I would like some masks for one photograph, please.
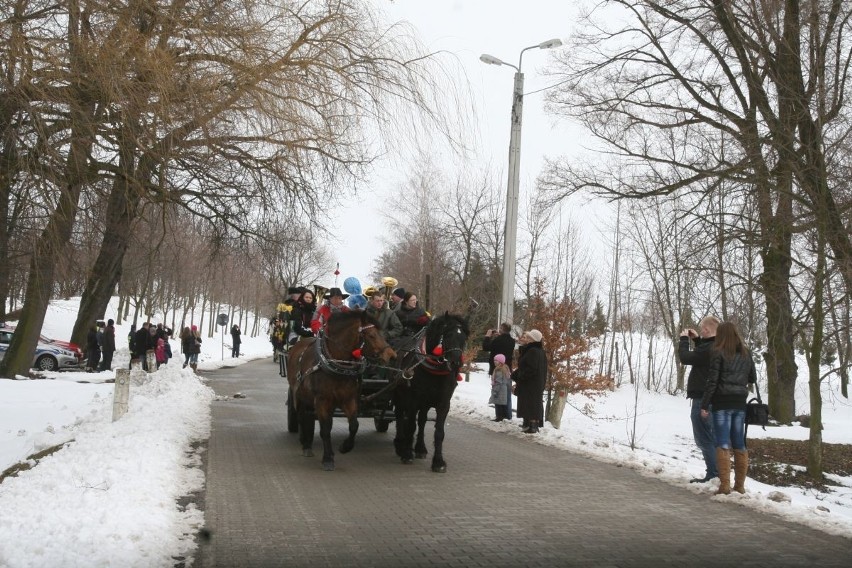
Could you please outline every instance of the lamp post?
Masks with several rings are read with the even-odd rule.
[[[498,311],[498,325],[503,322],[513,323],[515,270],[516,266],[516,243],[518,212],[520,165],[520,154],[524,77],[521,71],[523,52],[532,49],[548,49],[562,46],[560,39],[552,39],[521,50],[517,67],[488,54],[480,55],[480,61],[492,65],[506,65],[515,69],[511,116],[506,207],[506,214],[504,232],[504,251],[501,301]]]

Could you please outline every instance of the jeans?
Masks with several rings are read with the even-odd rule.
[[[718,410],[712,412],[714,430],[716,441],[716,446],[725,449],[745,450],[744,424],[745,420],[745,410]]]
[[[701,417],[700,409],[701,405],[701,399],[695,397],[692,402],[690,415],[695,443],[702,453],[706,468],[706,473],[713,477],[718,477],[718,472],[716,458],[713,419],[709,415],[706,419]]]

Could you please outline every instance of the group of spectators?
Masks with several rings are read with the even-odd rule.
[[[86,372],[107,371],[111,370],[112,359],[116,348],[115,343],[115,333],[114,320],[110,319],[105,323],[102,321],[95,322],[91,327],[87,333],[86,346],[86,364],[85,368]]]
[[[132,324],[128,337],[128,344],[131,355],[131,365],[134,360],[141,361],[143,369],[150,371],[146,354],[153,350],[157,367],[168,362],[173,355],[169,341],[173,336],[173,331],[162,323],[155,325],[149,322],[144,322],[139,330]],[[191,327],[197,333],[196,325]],[[189,332],[188,326],[184,331]],[[188,366],[185,362],[184,367]]]
[[[543,346],[543,336],[539,330],[533,329],[523,332],[518,340],[519,344],[517,362],[517,367],[513,369],[516,342],[511,335],[511,324],[502,323],[499,330],[488,330],[482,342],[483,350],[489,351],[489,374],[492,379],[492,390],[489,402],[495,406],[495,421],[501,421],[512,418],[512,393],[518,397],[517,414],[522,420],[523,433],[536,434],[543,423],[544,417],[543,395],[547,376],[547,361]]]

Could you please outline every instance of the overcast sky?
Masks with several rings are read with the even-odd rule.
[[[554,38],[566,40],[571,31],[575,17],[575,3],[562,0],[401,0],[372,0],[384,13],[388,24],[405,21],[411,25],[427,50],[449,52],[448,59],[457,61],[453,72],[468,91],[476,110],[476,119],[465,139],[476,143],[476,154],[470,156],[471,162],[481,165],[491,164],[493,174],[502,176],[500,184],[505,189],[505,174],[508,157],[509,129],[514,70],[510,67],[487,65],[478,60],[481,54],[487,53],[515,65],[523,48]],[[529,50],[524,55],[522,70],[525,76],[521,164],[521,204],[528,198],[546,155],[553,156],[577,152],[583,134],[575,125],[558,122],[543,111],[543,93],[533,93],[553,83],[540,73],[548,61],[549,50]],[[373,259],[381,253],[380,237],[386,229],[380,215],[376,214],[375,194],[385,198],[403,185],[407,174],[406,158],[395,158],[391,168],[387,163],[378,165],[372,180],[359,200],[351,200],[334,224],[341,243],[336,249],[341,269],[340,284],[345,276],[357,276],[365,287]],[[357,219],[361,228],[357,229],[345,221],[344,217]]]

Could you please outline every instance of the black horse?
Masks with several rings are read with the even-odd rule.
[[[424,431],[428,410],[433,407],[436,412],[434,440],[434,452],[431,469],[435,472],[446,472],[447,465],[443,457],[442,447],[445,434],[445,425],[462,360],[462,356],[469,334],[468,322],[463,316],[447,313],[435,318],[428,326],[420,347],[420,357],[424,360],[415,368],[413,377],[408,383],[396,389],[395,405],[398,411],[396,450],[404,464],[413,464],[413,456],[424,459],[428,453],[424,439]],[[417,443],[413,445],[415,429],[417,427]]]

